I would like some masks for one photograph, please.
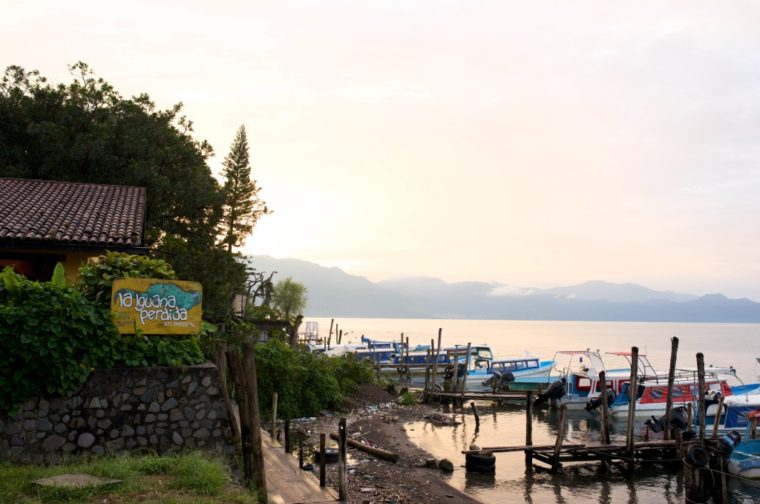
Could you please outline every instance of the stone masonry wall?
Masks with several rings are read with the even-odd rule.
[[[136,451],[151,451],[162,453],[201,449],[227,454],[234,453],[230,423],[220,390],[221,385],[218,370],[212,363],[197,366],[183,367],[124,368],[120,369],[95,370],[88,380],[77,392],[66,398],[37,398],[27,401],[13,417],[0,412],[0,459],[26,463],[56,463],[65,457]]]

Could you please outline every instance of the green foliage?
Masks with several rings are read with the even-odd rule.
[[[272,298],[272,303],[275,308],[281,312],[286,320],[303,313],[307,302],[307,290],[305,286],[295,281],[290,277],[278,282],[274,287]]]
[[[207,162],[213,152],[209,143],[193,138],[192,122],[181,115],[181,103],[167,110],[158,109],[146,93],[126,99],[103,79],[96,77],[87,64],[79,62],[70,67],[73,79],[68,83],[52,86],[37,72],[9,66],[0,80],[0,176],[139,186],[146,188],[145,244],[162,257],[170,259],[180,278],[202,282],[204,289],[204,318],[221,321],[228,316],[233,295],[244,290],[245,274],[218,239],[224,213],[225,193],[212,174]]]
[[[245,127],[241,125],[237,132],[228,154],[224,160],[222,173],[225,179],[224,189],[225,202],[223,222],[225,236],[223,241],[226,245],[229,253],[234,246],[241,246],[246,236],[250,234],[258,219],[269,211],[264,202],[258,196],[260,189],[257,185],[256,181],[251,179],[251,168],[249,158],[249,149]]]
[[[406,406],[410,406],[416,403],[416,399],[414,395],[411,392],[407,391],[400,395],[398,402],[402,405]]]
[[[0,411],[9,411],[28,398],[37,394],[64,395],[71,393],[88,378],[92,369],[125,366],[171,366],[195,364],[205,361],[197,336],[182,338],[167,336],[146,336],[122,337],[111,322],[109,310],[92,303],[83,293],[72,287],[51,282],[32,282],[7,268],[2,273],[4,287],[0,291]]]
[[[282,418],[295,418],[314,415],[325,409],[338,409],[342,403],[344,395],[354,390],[358,383],[368,383],[372,381],[372,370],[368,363],[357,361],[354,356],[331,357],[292,350],[289,346],[278,340],[272,339],[256,346],[257,381],[259,389],[260,407],[264,415],[270,415],[270,400],[274,392],[278,392],[278,416]]]
[[[149,257],[123,253],[107,251],[105,255],[99,256],[96,261],[84,265],[80,268],[77,286],[90,300],[102,307],[109,308],[113,280],[120,278],[142,278],[175,279],[176,275],[171,265],[167,263],[162,259],[153,259]]]
[[[55,287],[63,287],[66,285],[65,272],[63,265],[61,263],[57,263],[54,269],[53,274],[51,280],[51,284]]]
[[[231,503],[248,504],[257,502],[255,494],[229,484],[231,480],[230,468],[225,460],[204,454],[194,453],[178,456],[165,456],[153,455],[102,457],[89,461],[78,461],[55,466],[15,465],[0,462],[0,503],[47,502],[145,502],[146,496],[150,496],[150,502],[212,504]],[[84,489],[45,489],[31,484],[35,480],[63,473],[87,473],[97,476],[122,480],[123,484],[101,488],[91,487]],[[158,475],[162,485],[156,485]]]
[[[78,291],[70,287],[58,287],[49,282],[41,283],[28,281],[6,269],[3,273],[4,280],[13,275],[15,288],[0,290],[0,410],[7,411],[25,399],[40,392],[50,394],[67,394],[85,381],[94,367],[111,365],[116,360],[114,342],[119,341],[119,336],[110,320],[108,312],[96,307]]]

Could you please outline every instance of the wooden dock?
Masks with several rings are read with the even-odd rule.
[[[262,430],[262,448],[264,455],[268,495],[270,502],[277,504],[313,504],[343,502],[339,500],[337,492],[329,488],[319,486],[319,481],[311,472],[302,470],[298,466],[296,458],[289,454],[277,443],[272,441],[270,435]]]
[[[463,401],[474,401],[478,400],[489,401],[516,400],[524,401],[528,399],[530,391],[508,391],[492,393],[486,392],[451,392],[429,391],[424,392],[431,398],[452,399]]]

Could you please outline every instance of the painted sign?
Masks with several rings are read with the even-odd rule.
[[[199,332],[201,327],[202,302],[202,285],[196,282],[139,278],[115,279],[112,286],[111,303],[112,318],[120,333],[125,334],[134,334],[137,328],[145,334],[189,334]]]

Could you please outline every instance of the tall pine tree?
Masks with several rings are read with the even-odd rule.
[[[251,168],[249,158],[249,150],[245,126],[241,125],[237,132],[229,153],[225,158],[223,165],[225,203],[224,223],[223,227],[224,237],[223,241],[227,246],[227,250],[231,253],[233,247],[238,247],[242,245],[246,236],[251,233],[254,225],[262,215],[269,213],[267,206],[258,196],[260,190],[255,181],[251,179]]]

